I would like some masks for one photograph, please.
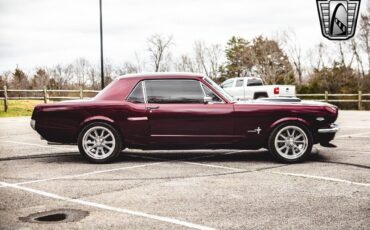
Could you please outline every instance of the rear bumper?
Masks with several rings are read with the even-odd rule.
[[[318,129],[318,133],[321,134],[331,134],[335,133],[334,134],[338,132],[340,128],[339,127],[337,124],[331,124],[329,128],[326,128]]]
[[[30,124],[31,128],[35,130],[36,130],[35,128],[36,124],[36,121],[33,119],[31,119]]]

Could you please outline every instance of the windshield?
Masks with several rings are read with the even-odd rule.
[[[207,77],[205,77],[204,80],[209,83],[212,87],[224,97],[228,100],[235,103],[236,99],[224,90],[216,83],[211,79]]]

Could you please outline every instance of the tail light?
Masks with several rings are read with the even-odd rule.
[[[274,94],[279,94],[279,87],[275,87],[274,90]]]

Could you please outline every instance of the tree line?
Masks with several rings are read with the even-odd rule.
[[[215,80],[219,83],[231,77],[259,76],[268,84],[296,84],[298,93],[321,93],[325,91],[332,93],[355,93],[360,90],[364,92],[370,92],[370,8],[360,16],[356,37],[348,41],[341,41],[333,42],[334,46],[330,47],[321,42],[304,53],[293,30],[282,31],[272,38],[260,36],[250,40],[235,36],[230,38],[224,46],[220,44],[208,44],[203,41],[195,41],[191,53],[174,56],[171,51],[175,45],[174,37],[155,34],[147,38],[145,58],[135,53],[135,60],[125,62],[121,65],[113,65],[106,59],[104,69],[105,81],[106,85],[120,75],[146,71],[159,72],[168,71],[191,72],[201,73]],[[0,87],[6,86],[13,89],[39,89],[45,86],[49,89],[100,89],[100,69],[98,65],[94,65],[84,58],[78,58],[69,64],[63,65],[59,64],[51,67],[37,67],[34,72],[30,74],[17,67],[12,71],[6,71],[0,74]]]

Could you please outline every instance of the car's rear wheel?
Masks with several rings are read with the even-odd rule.
[[[116,158],[119,154],[121,152],[122,144],[119,133],[111,125],[101,122],[94,122],[84,127],[80,134],[78,138],[78,144],[79,150],[82,156],[83,156],[91,162],[96,163],[106,163],[110,162]]]
[[[310,153],[312,149],[313,143],[312,135],[309,129],[303,125],[295,122],[290,122],[281,125],[274,129],[269,138],[269,149],[271,154],[280,161],[288,163],[294,163],[303,161]]]

